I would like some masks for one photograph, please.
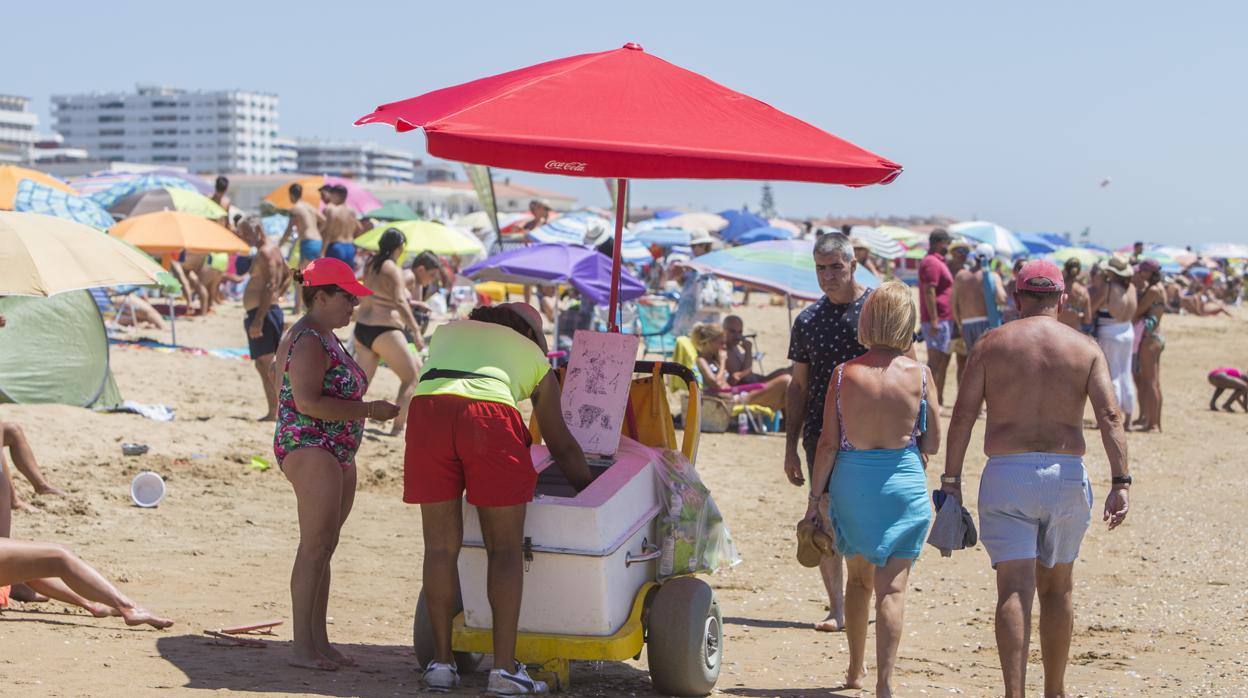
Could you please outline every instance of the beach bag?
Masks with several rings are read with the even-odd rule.
[[[700,573],[711,573],[734,566],[741,561],[735,544],[718,508],[688,459],[680,452],[664,449],[655,449],[659,455],[654,464],[657,479],[660,486],[660,500],[663,507],[658,516],[658,535],[661,553],[657,568],[657,580],[661,581],[676,576]]]
[[[703,395],[701,399],[701,433],[725,433],[733,423],[731,404],[721,398]]]

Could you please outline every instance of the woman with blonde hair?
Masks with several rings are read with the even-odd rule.
[[[694,326],[689,334],[697,353],[696,365],[701,375],[705,390],[708,395],[740,394],[742,403],[764,406],[775,410],[784,409],[786,392],[791,381],[791,375],[781,375],[763,383],[733,386],[730,382],[728,373],[724,368],[726,357],[726,338],[722,325],[715,323],[703,323]]]
[[[865,674],[864,653],[871,595],[876,595],[877,696],[891,696],[891,679],[902,631],[905,592],[909,571],[919,554],[932,518],[921,453],[932,454],[939,449],[940,429],[936,406],[927,401],[927,386],[932,380],[929,368],[908,356],[918,318],[909,288],[899,282],[887,282],[873,292],[864,305],[859,322],[859,342],[869,350],[863,355],[838,366],[827,389],[827,403],[836,407],[825,411],[824,425],[815,456],[808,510],[804,519],[817,525],[828,525],[848,566],[845,614],[850,656],[845,687],[860,688]]]

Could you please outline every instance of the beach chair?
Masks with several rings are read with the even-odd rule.
[[[778,430],[778,411],[765,406],[736,403],[733,397],[762,388],[762,384],[737,385],[728,391],[720,393],[704,392],[703,400],[718,400],[724,402],[728,408],[729,415],[734,418],[744,412],[753,430],[757,433]],[[694,375],[698,386],[705,388],[704,381],[697,367],[697,353],[692,340],[686,336],[676,338],[676,345],[673,352],[672,361],[689,368]],[[682,387],[680,383],[669,379],[668,389],[677,393]]]
[[[108,289],[96,287],[88,289],[102,317],[106,331],[110,335],[122,329],[118,319],[124,313],[129,313],[130,327],[137,327],[137,318],[132,305],[124,301],[120,304],[114,303]],[[130,295],[135,289],[131,288],[128,292],[123,294],[128,301]]]
[[[646,297],[637,303],[637,334],[641,337],[644,345],[643,357],[655,354],[665,357],[670,356],[676,347],[676,336],[672,332],[675,316],[669,303],[662,298]]]

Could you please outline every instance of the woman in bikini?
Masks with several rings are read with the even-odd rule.
[[[724,331],[719,324],[706,323],[695,325],[690,333],[690,337],[698,354],[696,364],[708,395],[730,395],[734,387],[729,380],[728,372],[723,368],[726,343]],[[745,404],[758,405],[777,410],[784,408],[787,389],[792,379],[790,375],[780,375],[766,382],[759,388],[742,394],[742,399]]]
[[[379,243],[379,250],[366,265],[362,282],[373,293],[361,300],[354,329],[355,355],[370,383],[382,358],[388,366],[399,377],[400,383],[396,404],[400,405],[400,412],[391,429],[391,436],[401,435],[406,423],[405,417],[420,367],[419,359],[408,348],[409,337],[420,351],[425,345],[419,325],[412,311],[409,292],[398,264],[406,245],[405,235],[397,229],[391,228],[382,233]]]
[[[348,325],[359,298],[373,293],[358,282],[348,264],[333,258],[320,258],[295,273],[307,312],[290,330],[276,351],[276,365],[283,367],[278,400],[278,416],[273,449],[281,469],[294,488],[297,502],[300,540],[292,571],[291,590],[294,623],[291,665],[331,671],[354,663],[331,646],[327,638],[326,619],[331,572],[330,564],[341,530],[353,504],[356,485],[355,457],[362,440],[364,419],[391,419],[398,415],[398,407],[386,401],[362,402],[368,382],[364,371],[351,357],[332,330]]]
[[[1137,308],[1134,319],[1134,327],[1137,344],[1133,365],[1135,381],[1140,404],[1140,417],[1134,425],[1136,430],[1161,432],[1161,419],[1162,397],[1159,372],[1161,354],[1165,347],[1165,342],[1159,328],[1162,317],[1166,311],[1166,295],[1159,263],[1155,260],[1145,258],[1136,265],[1133,281],[1138,293]]]

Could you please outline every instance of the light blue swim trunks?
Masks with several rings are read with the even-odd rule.
[[[1001,562],[1034,558],[1044,567],[1050,568],[1057,564],[1073,563],[1078,555],[1081,543],[1091,521],[1092,493],[1086,470],[1080,456],[1050,453],[1032,452],[990,458],[982,475],[979,492],[980,539],[988,553],[994,569]]]

